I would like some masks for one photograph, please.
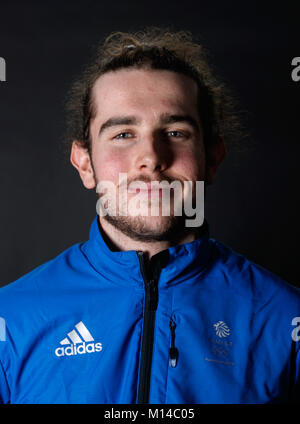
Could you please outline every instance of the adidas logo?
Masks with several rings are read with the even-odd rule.
[[[102,343],[95,343],[93,338],[91,334],[82,321],[75,325],[75,329],[68,333],[66,338],[60,341],[61,347],[56,348],[55,355],[59,357],[64,356],[71,356],[79,354],[83,354],[96,352],[100,352],[102,349]],[[66,347],[64,346],[69,345]]]

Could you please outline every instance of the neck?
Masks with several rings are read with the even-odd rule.
[[[183,244],[194,241],[199,235],[199,229],[193,229],[193,230],[185,228],[181,235],[177,235],[176,240],[153,241],[149,242],[149,241],[146,242],[135,240],[131,238],[119,230],[107,221],[101,217],[97,217],[100,223],[100,229],[102,233],[104,239],[107,244],[112,251],[125,251],[130,250],[143,251],[148,259],[150,260],[151,257],[161,251],[173,246]]]

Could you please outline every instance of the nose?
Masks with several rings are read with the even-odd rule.
[[[138,146],[137,149],[134,161],[135,169],[140,172],[140,171],[148,173],[159,173],[165,171],[168,167],[171,159],[170,154],[160,137],[158,135],[152,134],[143,137]]]

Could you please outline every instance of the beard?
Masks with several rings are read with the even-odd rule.
[[[161,216],[155,217],[155,222],[153,222],[153,217],[135,216],[113,216],[108,214],[102,217],[104,219],[118,230],[133,240],[144,242],[154,242],[175,240],[181,236],[185,229],[184,221],[186,217],[182,216]],[[152,220],[152,222],[148,221]]]
[[[152,198],[151,194],[146,197],[137,200],[137,198],[128,200],[128,193],[127,178],[125,184],[119,184],[118,188],[123,194],[126,193],[126,198],[117,196],[113,191],[108,190],[104,197],[102,190],[99,199],[100,211],[105,210],[105,214],[97,212],[103,219],[115,228],[130,238],[137,241],[146,242],[172,241],[176,243],[183,236],[198,230],[198,228],[186,228],[186,215],[182,208],[183,202],[183,198],[186,202],[187,192],[192,204],[195,209],[196,197],[195,185],[191,185],[187,191],[183,190],[184,185],[182,181],[172,179],[166,177],[158,183],[164,182],[167,184],[177,184],[177,190],[170,190],[166,199],[163,193],[161,196]],[[144,183],[152,183],[147,177],[143,176],[133,181],[134,185],[137,181]],[[134,209],[130,208],[130,201],[137,201],[139,206],[137,214],[136,203],[134,203]],[[119,198],[119,203],[115,200]],[[164,188],[161,192],[164,193]]]

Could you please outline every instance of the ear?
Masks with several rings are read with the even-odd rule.
[[[79,174],[84,186],[88,189],[92,189],[96,187],[96,183],[93,169],[91,161],[90,155],[87,148],[83,147],[82,143],[78,141],[73,141],[72,146],[70,157],[71,164],[78,170]]]
[[[223,137],[219,137],[217,141],[209,148],[207,155],[206,176],[206,180],[207,184],[212,184],[215,178],[218,169],[220,165],[226,156],[227,152],[226,146]]]

